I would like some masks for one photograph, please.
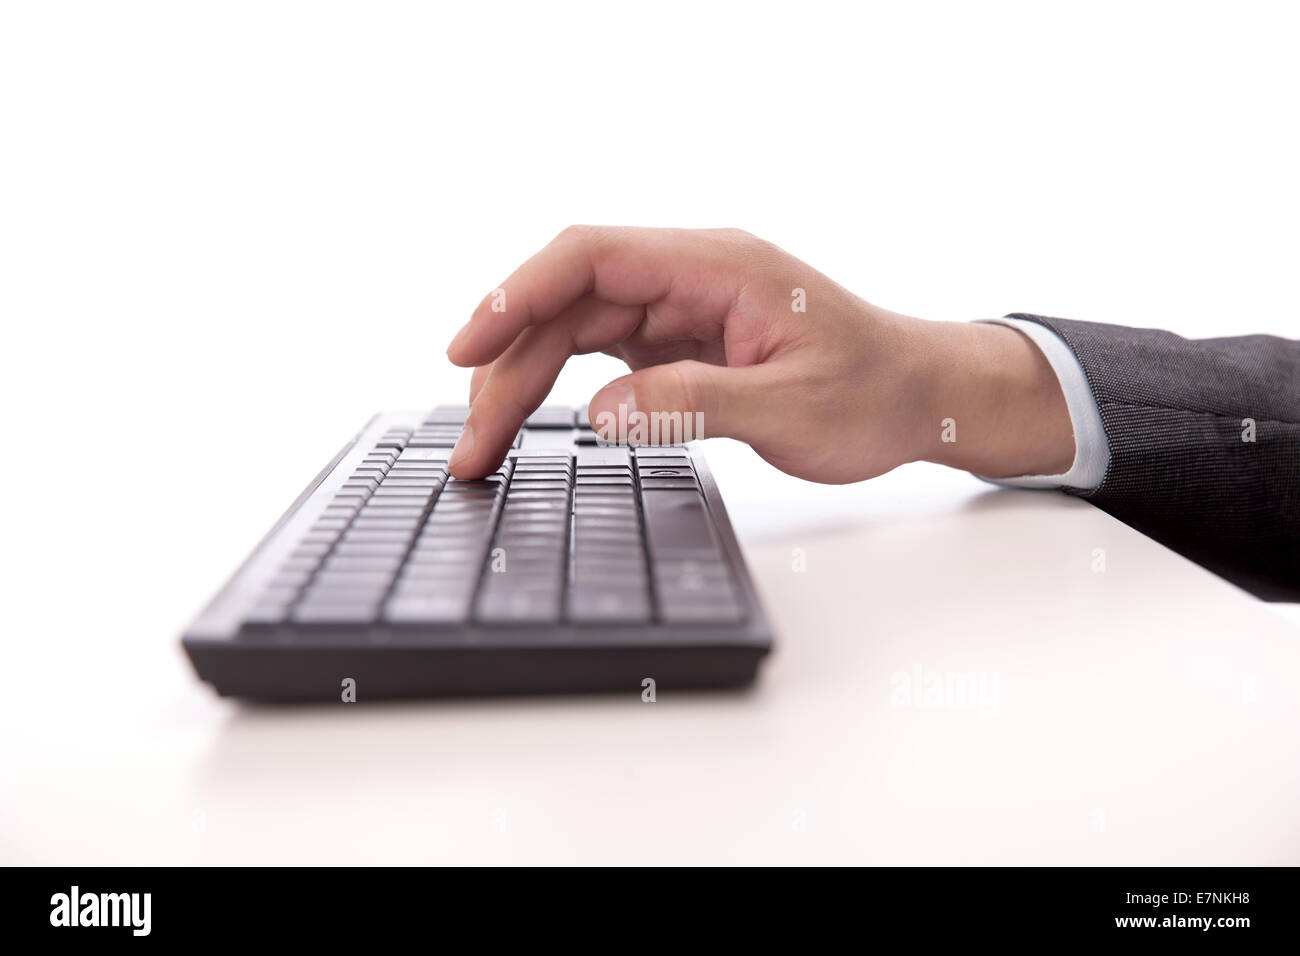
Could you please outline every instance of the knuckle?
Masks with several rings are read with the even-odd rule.
[[[714,407],[714,396],[710,378],[700,374],[702,363],[691,361],[683,361],[665,367],[667,373],[671,378],[672,393],[678,398],[672,410],[710,412]]]
[[[584,242],[589,243],[599,239],[604,231],[604,227],[587,224],[571,224],[560,231],[556,237],[556,241],[573,242]]]
[[[722,229],[722,233],[728,243],[743,249],[755,249],[767,246],[767,242],[759,237],[743,229],[737,228]]]
[[[739,255],[748,259],[757,259],[765,262],[774,261],[780,254],[779,248],[771,242],[742,229],[736,228],[721,230],[721,237],[727,249],[734,255]]]

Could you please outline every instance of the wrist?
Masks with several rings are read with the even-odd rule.
[[[920,407],[925,409],[917,429],[914,457],[954,467],[992,478],[1065,473],[1073,463],[1075,448],[1067,403],[1054,370],[1035,344],[1020,332],[1005,326],[983,323],[918,322]]]

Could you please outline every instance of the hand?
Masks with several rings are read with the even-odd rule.
[[[474,366],[468,421],[449,463],[455,478],[483,477],[500,465],[524,419],[542,403],[570,355],[602,351],[623,359],[634,372],[609,383],[591,399],[589,412],[593,425],[622,405],[640,412],[701,412],[706,435],[744,440],[774,467],[809,480],[839,484],[874,477],[912,460],[937,461],[993,477],[1064,472],[1074,459],[1074,443],[1066,405],[1053,371],[1034,344],[1013,328],[989,324],[928,322],[876,308],[768,242],[737,230],[692,230],[580,226],[566,229],[483,300],[447,351],[456,366]]]

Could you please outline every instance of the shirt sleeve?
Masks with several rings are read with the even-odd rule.
[[[1014,328],[1026,335],[1040,350],[1055,372],[1066,401],[1074,437],[1076,452],[1071,468],[1063,474],[1022,476],[1007,478],[983,478],[997,484],[1016,487],[1089,491],[1099,487],[1110,465],[1110,451],[1098,406],[1083,368],[1070,347],[1051,329],[1038,323],[1006,316],[997,319],[981,320]]]

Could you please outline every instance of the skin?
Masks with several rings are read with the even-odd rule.
[[[642,412],[702,412],[706,435],[745,440],[767,461],[789,474],[817,482],[844,483],[875,477],[909,461],[932,461],[991,477],[1063,473],[1076,455],[1067,407],[1054,372],[1037,347],[1017,330],[992,324],[933,322],[894,313],[868,303],[774,245],[742,231],[576,226],[566,229],[483,300],[447,350],[453,364],[474,368],[467,425],[449,461],[455,478],[480,478],[499,467],[524,419],[542,403],[571,355],[602,351],[624,360],[633,372],[606,385],[590,402],[591,421],[623,404]],[[804,289],[805,312],[792,309],[795,289]],[[956,441],[943,441],[946,419],[955,421]]]

